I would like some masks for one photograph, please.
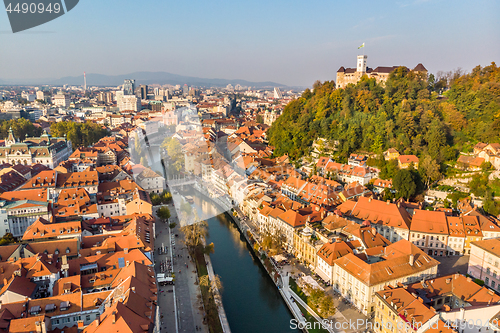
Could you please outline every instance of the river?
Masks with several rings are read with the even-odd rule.
[[[210,255],[215,274],[219,275],[223,285],[222,299],[231,331],[235,333],[272,333],[299,332],[290,328],[290,321],[293,317],[273,282],[258,259],[254,256],[248,244],[233,221],[225,213],[209,219],[208,218],[209,232],[207,243],[214,243],[214,253]],[[210,204],[191,190],[189,195],[193,196],[196,206],[200,212],[214,209]]]

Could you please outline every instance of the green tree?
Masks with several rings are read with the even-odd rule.
[[[435,160],[437,159],[441,160],[442,156],[442,150],[446,144],[446,130],[442,124],[439,120],[434,120],[431,125],[431,127],[427,135],[428,149],[429,154],[431,158]]]
[[[27,137],[37,137],[41,135],[42,131],[41,127],[37,127],[32,123],[28,120],[23,118],[18,118],[20,119],[16,119],[0,121],[0,138],[3,139],[7,138],[10,128],[12,128],[12,131],[15,138],[22,141]]]
[[[12,234],[13,233],[6,233],[0,240],[0,245],[4,245],[8,244],[15,243],[15,240]]]
[[[394,193],[388,188],[384,188],[382,200],[385,201],[393,201],[393,200],[395,197]]]
[[[406,169],[400,169],[396,174],[393,179],[393,185],[397,193],[398,197],[406,198],[407,200],[415,194],[417,190],[417,186],[415,178],[413,174],[410,170]]]
[[[481,170],[484,172],[488,171],[492,169],[492,164],[490,162],[484,161],[483,161],[480,166]]]
[[[153,206],[160,205],[161,203],[161,199],[159,195],[155,193],[151,193],[153,194],[150,194],[150,199]]]
[[[385,162],[384,160],[382,163],[381,172],[379,173],[379,177],[384,180],[391,179],[394,177],[399,170],[399,168],[397,160],[392,160]]]
[[[469,187],[471,191],[474,195],[482,197],[485,196],[486,192],[490,190],[490,189],[488,185],[489,181],[488,178],[488,174],[484,173],[480,173],[482,174],[478,174],[474,175],[469,183]]]
[[[487,190],[484,197],[483,204],[483,210],[487,213],[496,216],[500,215],[500,202],[494,200],[491,191]]]
[[[163,206],[158,209],[156,214],[158,218],[159,218],[164,221],[164,222],[170,218],[171,214],[170,215],[170,210],[166,207]]]
[[[62,122],[52,123],[50,127],[51,134],[54,136],[59,137],[67,136],[67,139],[71,141],[74,149],[78,147],[82,146],[86,147],[91,146],[97,142],[102,138],[109,135],[109,131],[105,128],[98,124],[90,122],[82,123],[77,123],[69,121],[64,121]]]

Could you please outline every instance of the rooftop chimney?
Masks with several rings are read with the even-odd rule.
[[[113,311],[112,316],[112,324],[115,324],[116,323],[117,315],[116,311]]]
[[[377,234],[377,229],[374,227],[372,227],[371,230],[372,234],[375,235]]]
[[[414,255],[412,254],[410,254],[409,258],[409,262],[410,266],[413,266],[414,264]]]

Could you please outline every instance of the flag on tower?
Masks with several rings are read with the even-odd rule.
[[[362,48],[366,45],[365,44],[364,42],[362,45],[358,47],[358,49]]]

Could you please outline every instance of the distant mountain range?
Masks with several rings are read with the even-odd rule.
[[[237,79],[233,80],[213,78],[214,79],[185,76],[164,72],[135,72],[124,75],[107,75],[90,73],[86,74],[88,86],[117,86],[123,84],[124,79],[136,79],[136,85],[145,84],[169,84],[174,85],[178,84],[182,85],[187,84],[191,86],[210,87],[224,87],[230,84],[234,86],[237,84],[244,86],[248,86],[261,88],[268,87],[288,87],[285,85],[269,81],[261,82],[253,82]],[[56,86],[69,85],[83,85],[83,74],[79,76],[70,76],[57,79],[50,78],[44,79],[0,80],[0,85],[40,85],[44,84]]]

